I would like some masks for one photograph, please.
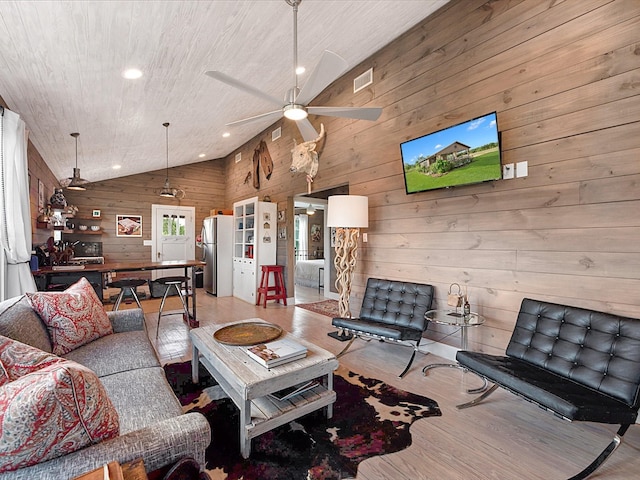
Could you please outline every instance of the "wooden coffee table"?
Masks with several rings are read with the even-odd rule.
[[[327,418],[331,418],[333,404],[337,398],[333,386],[333,372],[339,364],[334,354],[296,337],[294,339],[307,347],[308,353],[305,358],[267,369],[250,358],[246,352],[246,347],[223,344],[213,338],[215,331],[230,324],[208,326],[191,330],[190,335],[193,347],[192,376],[194,383],[198,383],[198,359],[212,375],[225,395],[229,397],[240,410],[240,449],[243,457],[248,459],[251,449],[251,439],[302,416],[327,406]],[[268,394],[317,378],[323,379],[318,386],[286,401],[279,401]],[[262,322],[257,317],[244,322]],[[292,336],[288,332],[281,337]]]

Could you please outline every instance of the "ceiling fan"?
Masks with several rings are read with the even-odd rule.
[[[208,71],[204,73],[210,77],[253,95],[279,107],[277,110],[261,114],[225,124],[229,126],[240,125],[269,118],[276,120],[282,116],[295,121],[301,134],[305,141],[313,140],[319,135],[307,117],[310,114],[376,121],[382,113],[382,108],[376,107],[352,107],[308,106],[306,105],[325,89],[328,85],[347,71],[348,65],[345,59],[333,52],[325,50],[316,66],[303,88],[299,89],[296,70],[298,66],[297,53],[297,17],[298,7],[303,0],[285,0],[293,9],[293,66],[294,86],[287,91],[282,101],[239,80],[233,78],[219,71]]]

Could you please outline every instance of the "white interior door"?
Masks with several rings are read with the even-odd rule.
[[[157,205],[153,204],[152,209],[152,261],[187,260],[195,259],[195,207]],[[183,275],[184,269],[177,269],[173,270],[152,271],[152,278],[155,279],[160,276]]]

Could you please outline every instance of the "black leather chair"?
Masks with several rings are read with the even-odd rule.
[[[459,364],[495,384],[482,395],[458,408],[466,408],[479,404],[500,386],[568,421],[585,421],[620,425],[618,432],[610,443],[593,462],[569,480],[582,480],[598,469],[618,446],[628,428],[636,422],[640,405],[640,320],[586,309],[530,299],[523,299],[513,333],[504,356],[470,351],[459,351],[456,357]]]
[[[341,329],[344,333],[353,335],[351,339],[344,349],[337,356],[342,356],[352,344],[356,337],[376,338],[381,340],[395,342],[415,342],[411,357],[406,367],[399,376],[402,378],[408,371],[414,359],[424,332],[428,326],[428,322],[425,318],[425,313],[431,309],[434,291],[433,286],[424,284],[369,278],[367,282],[359,318],[336,318],[332,319],[332,325]]]

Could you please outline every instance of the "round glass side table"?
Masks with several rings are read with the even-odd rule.
[[[431,310],[425,313],[425,318],[430,322],[453,327],[460,328],[461,350],[468,350],[468,328],[482,326],[485,322],[485,318],[477,313],[472,312],[467,315],[453,311],[447,310]],[[461,369],[465,372],[469,371],[456,362],[454,363],[436,363],[425,366],[422,371],[425,377],[428,370],[441,367]],[[480,393],[487,389],[487,382],[485,378],[481,377],[483,384],[481,387],[467,390],[468,393]]]

